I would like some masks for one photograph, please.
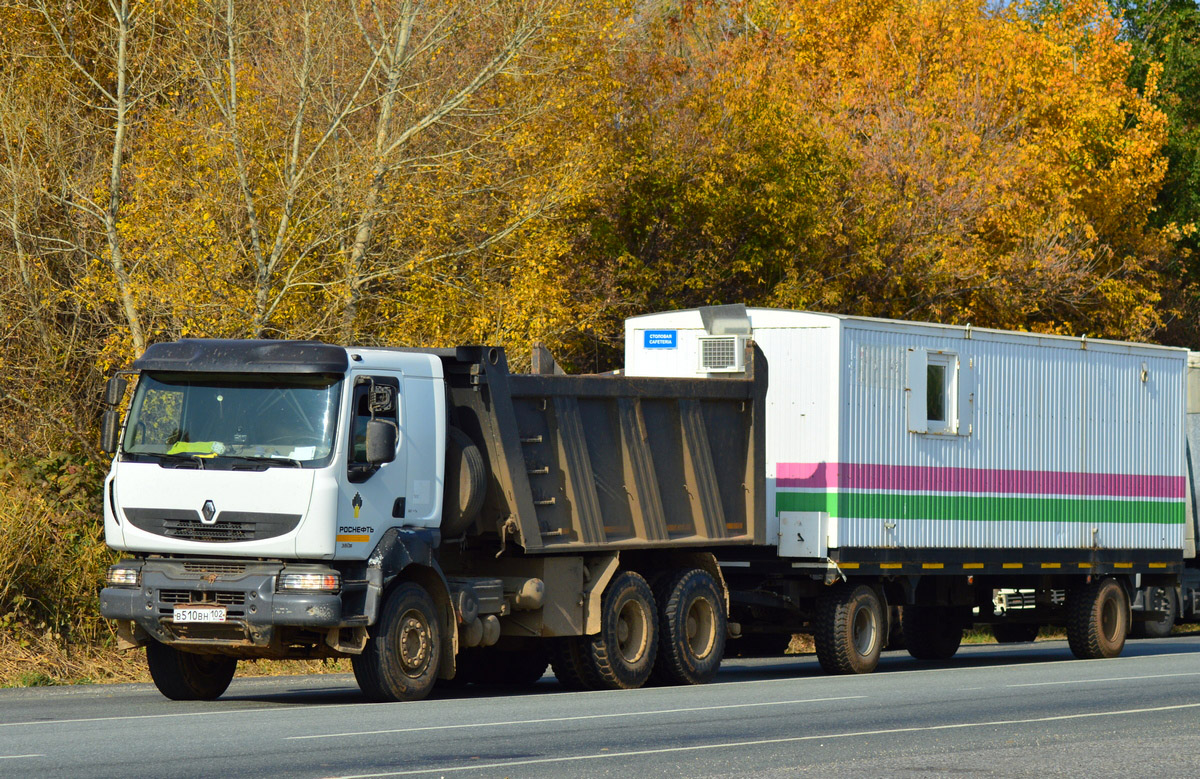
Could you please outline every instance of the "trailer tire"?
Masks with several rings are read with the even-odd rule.
[[[1096,659],[1117,657],[1123,650],[1130,622],[1130,611],[1127,593],[1119,581],[1112,577],[1105,577],[1068,590],[1066,599],[1067,617],[1067,638],[1072,653],[1079,659]]]
[[[652,591],[644,578],[635,572],[625,571],[615,576],[606,589],[602,600],[600,633],[593,637],[586,637],[582,644],[582,667],[584,683],[591,689],[634,689],[644,685],[652,672],[657,654],[659,638],[659,621]]]
[[[651,677],[654,683],[672,685],[708,683],[716,674],[723,659],[727,626],[723,597],[719,586],[711,574],[701,569],[683,570],[663,582],[655,593],[660,631],[657,657]]]
[[[1040,629],[1039,625],[1032,623],[998,623],[991,626],[993,636],[999,644],[1025,643],[1035,641]]]
[[[940,606],[918,605],[905,606],[903,613],[902,630],[906,649],[912,657],[922,660],[948,660],[956,654],[961,643],[963,632],[963,624],[951,609]]]
[[[1146,600],[1148,601],[1156,590],[1161,592],[1164,603],[1164,611],[1168,612],[1164,618],[1153,621],[1132,622],[1130,629],[1130,635],[1136,638],[1162,638],[1170,635],[1175,624],[1178,610],[1178,600],[1175,589],[1172,587],[1146,588]]]
[[[831,674],[860,674],[872,672],[877,665],[884,640],[883,606],[879,595],[873,587],[842,582],[826,588],[818,598],[814,640],[818,660],[825,671]]]
[[[362,653],[351,658],[355,676],[364,695],[371,701],[413,701],[427,697],[437,681],[441,650],[441,638],[437,609],[433,599],[423,587],[414,582],[401,582],[390,590],[384,600],[378,621],[368,629],[370,639]]]
[[[556,640],[551,648],[550,655],[551,670],[561,686],[570,691],[580,691],[590,689],[584,673],[580,645],[587,637],[568,637]]]
[[[180,650],[157,641],[151,641],[147,646],[147,662],[152,679],[160,692],[170,700],[214,700],[226,691],[236,671],[237,658],[218,655],[201,655]]]
[[[446,436],[444,503],[441,528],[446,537],[453,537],[464,533],[474,520],[481,508],[486,494],[487,480],[486,467],[480,450],[467,434],[458,428],[449,425]]]

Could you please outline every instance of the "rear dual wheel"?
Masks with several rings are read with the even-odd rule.
[[[964,627],[963,620],[954,608],[936,605],[911,605],[904,608],[902,622],[903,637],[907,649],[912,657],[923,660],[948,660],[956,654],[961,644]]]
[[[714,577],[702,568],[681,571],[662,581],[656,593],[661,634],[652,680],[661,684],[702,684],[711,680],[717,673],[724,655],[727,621],[723,595]]]

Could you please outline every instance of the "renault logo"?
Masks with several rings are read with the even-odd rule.
[[[202,508],[202,516],[201,523],[207,525],[211,525],[215,524],[216,509],[212,500],[206,500]]]

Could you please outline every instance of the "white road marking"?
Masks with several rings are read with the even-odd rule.
[[[1065,680],[1045,682],[1009,684],[1005,686],[1011,688],[1016,688],[1061,685],[1096,683],[1149,679],[1195,676],[1200,676],[1200,672],[1182,672],[1177,673],[1119,677],[1096,679]]]
[[[513,726],[605,719],[736,709],[858,699],[868,697],[860,695],[768,702],[763,702],[654,710],[533,719],[476,723],[459,723],[447,725],[398,728],[382,730],[346,732],[285,737],[285,740],[304,740],[401,733],[490,727]]]
[[[28,754],[24,755],[0,755],[0,760],[11,759],[17,759],[40,758],[45,756],[42,754]]]
[[[459,766],[340,776],[335,779],[376,779],[388,777],[450,773],[489,769],[504,769],[527,765],[574,762],[615,758],[758,746],[830,739],[849,738],[906,733],[1029,724],[1099,717],[1129,715],[1166,711],[1200,708],[1200,703],[1169,706],[1062,715],[1015,720],[1004,720],[876,730],[755,740],[620,752],[530,759]]]

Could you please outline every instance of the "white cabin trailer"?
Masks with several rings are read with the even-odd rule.
[[[1186,476],[1183,427],[1188,352],[1180,348],[797,311],[724,306],[639,316],[626,320],[626,372],[632,376],[719,376],[743,370],[744,341],[752,338],[767,358],[769,381],[766,417],[767,534],[782,557],[847,566],[937,570],[1084,567],[1090,561],[1116,567],[1174,566],[1184,542]]]

